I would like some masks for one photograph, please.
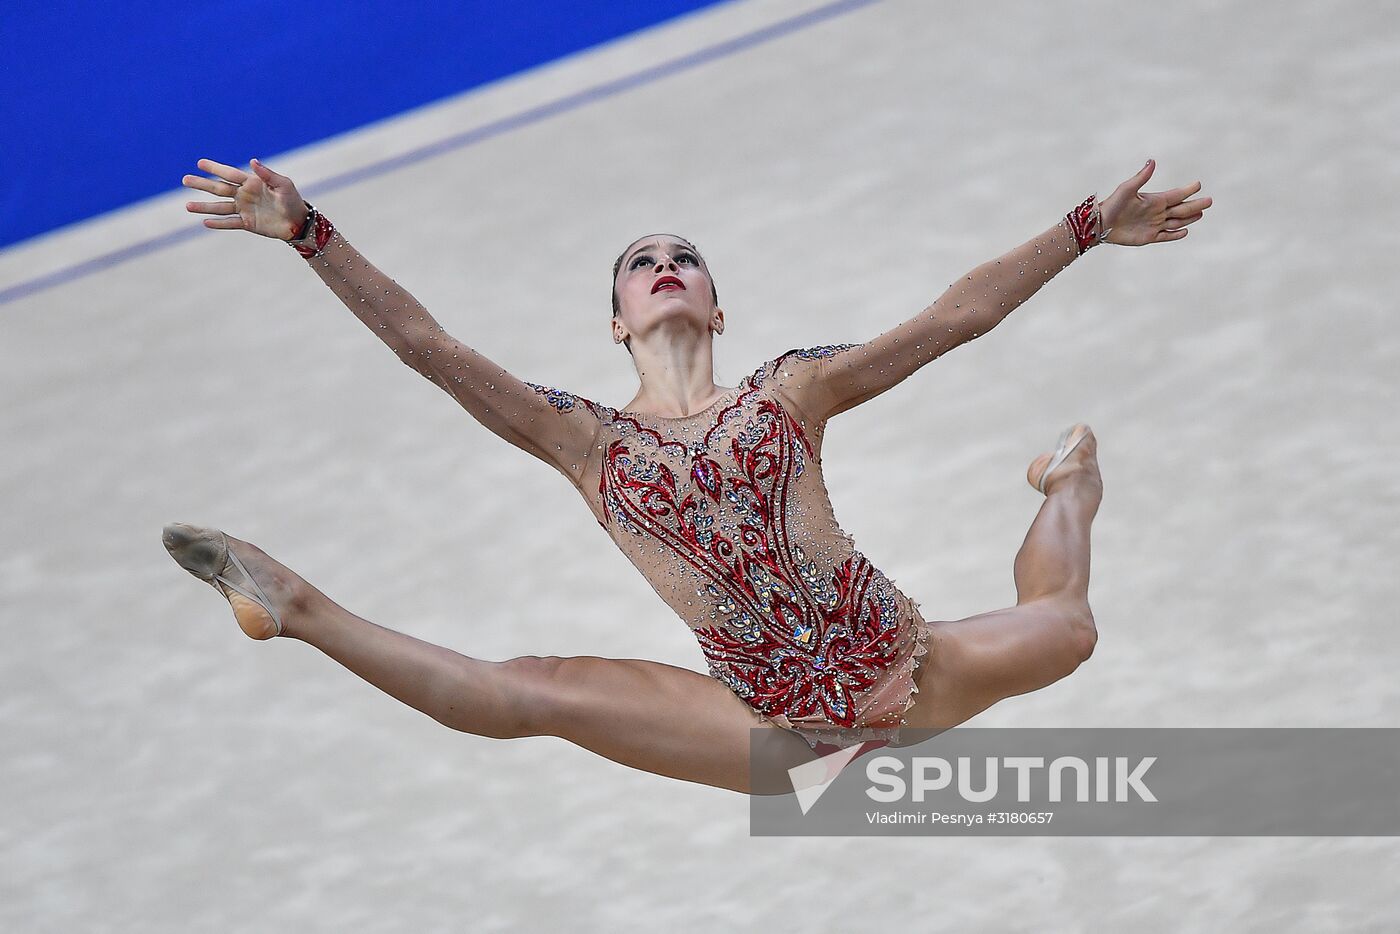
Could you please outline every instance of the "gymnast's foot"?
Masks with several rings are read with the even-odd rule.
[[[1042,454],[1033,460],[1027,471],[1028,482],[1048,496],[1060,491],[1071,491],[1090,496],[1097,502],[1102,496],[1102,483],[1096,456],[1096,440],[1088,424],[1076,423],[1062,438],[1056,452]],[[1065,456],[1046,473],[1056,454],[1061,448],[1072,448]]]
[[[199,527],[181,523],[172,523],[164,527],[162,541],[174,559],[191,574],[215,587],[230,603],[239,626],[251,639],[264,640],[288,633],[288,626],[309,609],[320,595],[309,583],[253,545],[229,536],[217,529]]]

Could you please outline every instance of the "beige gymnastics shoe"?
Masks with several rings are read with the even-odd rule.
[[[1042,454],[1031,463],[1027,475],[1028,482],[1040,492],[1045,493],[1046,483],[1053,471],[1063,463],[1085,437],[1091,434],[1091,428],[1085,423],[1076,423],[1062,433],[1058,440],[1056,449],[1050,454]]]
[[[163,528],[162,542],[173,558],[192,575],[212,585],[230,602],[240,627],[252,639],[265,640],[283,634],[283,622],[273,603],[236,554],[230,549],[228,537],[221,530],[171,522]]]

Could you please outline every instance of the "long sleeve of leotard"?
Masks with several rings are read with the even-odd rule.
[[[819,422],[883,393],[947,351],[990,330],[1080,255],[1077,237],[1065,218],[1056,225],[998,258],[983,263],[949,286],[942,296],[916,316],[863,343],[830,345],[784,356],[774,378],[783,393],[796,403],[806,416]]]
[[[305,260],[349,309],[406,364],[451,395],[466,411],[494,434],[552,465],[577,486],[599,424],[596,416],[585,406],[568,405],[557,392],[522,381],[473,348],[452,337],[409,292],[366,260],[339,232],[326,223],[329,236],[317,254]]]

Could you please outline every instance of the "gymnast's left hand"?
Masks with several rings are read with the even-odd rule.
[[[1107,198],[1099,204],[1103,227],[1110,230],[1104,242],[1128,246],[1137,246],[1183,239],[1187,234],[1187,226],[1201,219],[1212,203],[1211,197],[1187,199],[1201,189],[1200,180],[1182,187],[1160,192],[1144,192],[1140,190],[1155,171],[1155,160],[1148,160],[1144,168],[1123,183]]]

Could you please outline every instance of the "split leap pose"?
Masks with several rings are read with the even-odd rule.
[[[253,159],[248,170],[200,159],[209,177],[186,175],[183,184],[224,200],[186,204],[207,226],[287,240],[342,302],[406,364],[447,392],[487,429],[552,466],[574,485],[603,529],[696,635],[710,676],[648,660],[537,656],[492,661],[473,658],[379,626],[351,613],[254,545],[211,528],[167,525],[162,541],[178,563],[225,595],[243,632],[258,640],[282,635],[309,643],[372,684],[451,728],[491,738],[556,735],[629,767],[742,792],[770,793],[750,780],[750,729],[770,728],[791,765],[853,743],[898,743],[901,727],[941,729],[957,725],[1004,698],[1042,688],[1069,674],[1091,654],[1098,636],[1088,602],[1090,526],[1103,494],[1088,425],[1074,425],[1028,467],[1028,481],[1046,497],[1014,562],[1017,604],[961,620],[932,622],[861,553],[836,523],[822,477],[821,450],[827,420],[888,390],[940,355],[990,330],[1074,260],[1099,243],[1135,246],[1179,240],[1212,203],[1197,183],[1161,192],[1140,191],[1155,170],[1152,160],[1101,202],[1092,194],[1033,239],[967,273],[917,316],[863,343],[799,347],[765,361],[732,388],[713,384],[712,341],[725,325],[711,273],[695,246],[675,235],[647,235],[625,248],[613,269],[611,331],[629,350],[641,384],[633,400],[619,410],[557,388],[522,381],[451,335],[403,288],[368,262],[284,177]]]

